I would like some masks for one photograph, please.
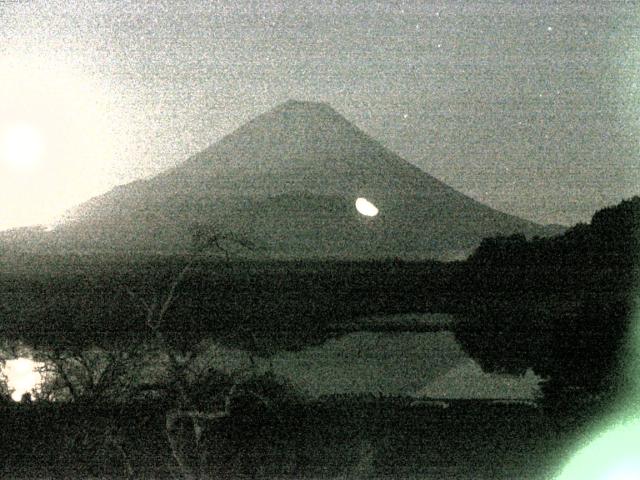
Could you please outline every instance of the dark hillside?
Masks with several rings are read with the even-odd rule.
[[[632,331],[633,295],[635,291],[637,262],[640,243],[640,198],[635,197],[616,206],[604,209],[594,214],[591,224],[575,226],[562,235],[551,238],[526,240],[522,235],[485,239],[464,266],[459,286],[460,304],[451,307],[466,319],[458,328],[457,337],[469,354],[480,362],[483,368],[492,371],[522,372],[531,366],[539,375],[550,379],[545,386],[548,399],[569,396],[584,399],[593,397],[610,399],[631,383],[623,366],[631,353],[627,348]]]

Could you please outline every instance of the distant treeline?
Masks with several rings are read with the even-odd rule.
[[[453,275],[455,267],[442,263],[364,262],[260,262],[223,261],[219,258],[199,257],[182,277],[175,290],[175,299],[168,308],[162,328],[170,341],[188,344],[209,336],[228,346],[237,346],[265,354],[282,349],[297,349],[322,342],[335,333],[325,327],[361,316],[442,310],[449,289],[443,286]],[[107,347],[142,340],[150,333],[145,323],[148,306],[161,303],[190,259],[186,257],[153,257],[129,259],[108,257],[24,257],[20,259],[8,259],[4,271],[0,273],[0,336],[11,339],[21,339],[32,345],[83,347],[94,345]],[[8,262],[15,262],[16,268],[9,268]]]

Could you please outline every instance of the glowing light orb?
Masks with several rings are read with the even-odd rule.
[[[29,125],[24,124],[10,127],[5,131],[2,139],[3,155],[3,160],[11,169],[18,170],[30,170],[34,168],[42,158],[44,151],[44,144],[42,136],[37,130]]]
[[[356,200],[355,204],[357,211],[361,214],[365,216],[372,217],[376,216],[379,212],[378,208],[371,202],[364,198],[361,197]]]
[[[576,455],[572,459],[557,478],[557,480],[623,480],[640,479],[640,420],[636,420],[627,424],[613,428],[601,435]]]
[[[14,401],[21,401],[23,394],[31,392],[39,386],[42,381],[42,375],[38,372],[38,368],[42,367],[42,363],[31,360],[23,357],[6,361],[3,372],[6,377],[8,387],[13,391],[11,396]]]

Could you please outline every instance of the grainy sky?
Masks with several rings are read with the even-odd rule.
[[[14,124],[27,125],[37,133],[39,164],[27,169],[0,165],[0,228],[50,220],[55,214],[118,183],[153,174],[178,163],[256,115],[289,98],[327,102],[368,133],[411,162],[468,195],[498,209],[543,223],[587,221],[594,210],[639,192],[640,166],[638,159],[640,49],[638,7],[634,2],[400,2],[285,2],[281,1],[225,2],[182,0],[152,1],[0,1],[0,132],[11,145],[34,139],[32,134],[15,135]]]

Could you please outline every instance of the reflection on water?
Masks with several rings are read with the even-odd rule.
[[[542,457],[548,428],[541,409],[495,408],[487,402],[453,402],[445,410],[419,404],[398,408],[394,398],[340,404],[329,400],[311,403],[298,411],[289,408],[276,423],[261,425],[260,435],[248,434],[241,428],[248,428],[244,420],[222,434],[208,432],[212,453],[227,435],[234,443],[236,431],[243,446],[241,460],[288,472],[290,462],[312,475],[325,468],[328,475],[316,478],[393,478],[412,480],[444,480],[525,479],[521,472],[529,465],[529,450]],[[474,389],[465,392],[493,391],[481,382],[491,384],[492,380],[477,369],[455,340],[451,331],[422,333],[352,333],[299,352],[281,352],[269,359],[253,358],[256,367],[289,377],[294,384],[313,395],[370,391],[387,395],[425,393],[427,388],[436,389],[459,376]],[[130,443],[128,453],[146,458],[160,458],[156,446],[166,453],[166,434],[162,409],[149,413],[147,402],[141,411],[134,403],[125,412],[120,405],[114,412],[101,408],[95,412],[82,403],[66,405],[43,402],[35,408],[16,405],[10,407],[15,414],[14,435],[23,444],[35,444],[25,433],[49,424],[49,438],[41,434],[37,449],[59,440],[71,416],[75,426],[61,437],[68,438],[85,435],[92,441],[103,441],[106,432]],[[68,358],[66,366],[73,379],[97,380],[105,369],[104,352],[84,352],[82,359]],[[244,368],[251,363],[247,353],[212,345],[207,354],[197,358],[205,364],[228,369]],[[9,364],[13,387],[22,392],[40,382],[34,369],[44,366],[22,357]],[[162,358],[146,357],[135,378],[148,384],[154,373],[162,380]],[[69,458],[94,458],[94,449],[79,450],[78,444],[60,442],[59,448]],[[514,459],[520,469],[515,475],[495,476],[495,468],[510,467]],[[122,418],[136,428],[114,433],[110,428]],[[79,360],[95,368],[95,377],[81,377]],[[516,389],[520,377],[502,378],[503,386]],[[464,394],[459,384],[448,393]],[[156,372],[139,374],[151,364]],[[157,415],[158,422],[148,422],[149,415]],[[256,461],[254,451],[267,455]],[[393,470],[394,475],[384,476],[379,473]],[[261,478],[293,478],[275,476],[261,475]],[[151,471],[158,466],[141,464]],[[110,471],[99,478],[110,478]],[[367,473],[353,476],[354,471]]]
[[[20,401],[25,393],[34,393],[40,385],[42,381],[42,376],[39,371],[44,365],[40,362],[36,362],[29,358],[25,357],[20,357],[15,359],[7,360],[2,372],[6,379],[7,385],[11,394],[11,398],[15,401]]]
[[[275,373],[289,378],[294,385],[312,396],[331,394],[362,393],[372,392],[387,395],[412,395],[420,388],[456,366],[466,357],[450,332],[422,333],[399,333],[395,334],[362,332],[349,334],[337,339],[328,341],[321,346],[306,349],[299,352],[278,353],[271,361]]]
[[[336,394],[357,394],[370,393],[385,395],[404,395],[435,398],[474,398],[478,399],[505,398],[533,399],[539,395],[539,378],[529,371],[525,376],[503,375],[485,373],[462,349],[450,330],[420,333],[355,332],[331,339],[321,345],[294,352],[279,352],[270,358],[250,358],[248,352],[225,348],[212,343],[199,362],[227,372],[242,370],[250,366],[287,378],[294,386],[312,397]],[[3,371],[14,400],[19,401],[25,393],[34,393],[43,383],[44,363],[34,361],[26,356],[7,361]],[[86,352],[91,358],[67,359],[66,369],[72,379],[81,380],[82,374],[93,376],[104,370],[104,352]],[[150,376],[161,375],[163,361],[155,356],[147,359],[148,365],[138,365],[145,373],[135,375],[149,380]],[[442,315],[426,315],[418,319],[424,322],[442,322]],[[97,372],[75,371],[88,361]],[[49,371],[47,385],[56,376]],[[396,317],[388,317],[392,322]]]
[[[464,352],[451,331],[418,333],[396,333],[362,332],[352,333],[327,341],[319,346],[311,347],[295,352],[280,352],[269,359],[254,358],[254,363],[257,367],[287,378],[298,388],[313,397],[332,394],[357,394],[371,392],[384,395],[413,395],[442,398],[534,398],[538,396],[540,379],[530,371],[524,376],[491,374],[483,372],[479,365]],[[212,362],[227,371],[245,368],[249,363],[249,354],[211,344],[208,354]],[[443,322],[442,314],[435,315],[425,314],[414,317],[423,322]],[[397,320],[398,316],[388,316],[389,321]],[[383,317],[374,317],[378,322]]]

